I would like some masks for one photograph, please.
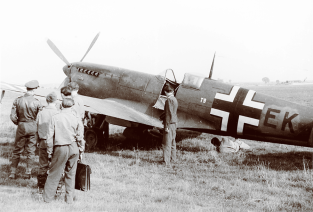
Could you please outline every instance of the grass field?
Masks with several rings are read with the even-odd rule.
[[[1,106],[0,140],[0,211],[313,211],[312,157],[313,149],[307,148],[245,140],[251,146],[253,151],[230,154],[218,154],[210,143],[212,135],[202,134],[186,131],[179,131],[177,136],[178,144],[178,163],[174,164],[172,168],[167,168],[161,164],[162,158],[162,151],[158,149],[144,150],[139,147],[132,148],[126,145],[122,135],[123,128],[110,125],[110,145],[107,151],[96,150],[85,154],[84,162],[91,165],[92,170],[91,181],[91,190],[87,192],[76,191],[78,199],[73,205],[67,205],[64,201],[64,196],[49,204],[44,203],[37,193],[36,184],[36,177],[28,180],[19,177],[25,172],[25,164],[23,159],[18,169],[18,180],[8,180],[10,160],[16,128],[9,118],[10,109],[16,94],[7,93]],[[313,99],[310,94],[313,86],[308,85],[304,86],[264,86],[248,87],[251,89],[283,99],[308,106],[313,106]],[[38,156],[33,164],[38,166]]]

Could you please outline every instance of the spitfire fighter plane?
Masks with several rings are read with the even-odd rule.
[[[82,62],[85,57],[98,38],[99,33],[94,39],[83,58],[79,62],[69,63],[55,45],[49,39],[47,42],[51,48],[66,64],[63,68],[66,77],[61,86],[65,86],[68,82],[77,82],[80,88],[79,93],[83,98],[87,110],[104,115],[107,122],[115,125],[124,126],[128,130],[159,128],[163,128],[162,122],[159,118],[163,111],[166,98],[163,88],[167,82],[175,88],[175,96],[178,101],[178,129],[186,129],[218,135],[254,140],[302,146],[313,147],[313,109],[308,107],[286,101],[262,94],[255,91],[238,86],[227,84],[211,79],[213,71],[214,57],[208,78],[186,73],[181,83],[166,78],[170,74],[174,74],[173,70],[167,70],[164,75],[155,75],[104,65]]]

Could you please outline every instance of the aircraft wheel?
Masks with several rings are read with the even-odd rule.
[[[85,146],[85,150],[87,151],[92,149],[96,146],[97,142],[98,139],[97,134],[93,129],[87,129],[89,130],[85,130],[85,139],[86,143]]]

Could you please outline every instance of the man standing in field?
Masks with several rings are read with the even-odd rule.
[[[25,177],[29,179],[31,176],[31,161],[35,153],[36,147],[36,139],[35,137],[37,130],[36,118],[38,113],[42,108],[40,101],[33,96],[35,91],[39,86],[38,80],[33,80],[26,83],[25,86],[27,90],[26,94],[14,100],[13,105],[11,111],[10,117],[13,123],[18,126],[16,132],[15,142],[14,146],[13,155],[11,161],[11,174],[8,178],[15,179],[16,175],[16,170],[19,163],[21,154],[25,149],[27,159],[26,160],[26,168]]]
[[[48,175],[47,173],[49,166],[49,156],[47,153],[47,139],[49,123],[50,123],[52,116],[58,113],[56,106],[57,95],[53,92],[46,96],[47,106],[43,108],[43,110],[38,113],[37,118],[37,130],[38,128],[37,137],[37,144],[39,148],[39,172],[37,176],[37,183],[39,190],[40,193],[42,193]]]
[[[79,150],[78,143],[82,144],[83,140],[83,128],[82,123],[80,117],[74,115],[71,108],[74,104],[73,100],[68,98],[64,98],[62,102],[62,106],[63,108],[60,113],[55,114],[52,118],[49,126],[47,142],[47,152],[49,156],[53,154],[49,172],[46,183],[45,184],[43,197],[45,202],[51,202],[54,198],[59,182],[61,176],[64,171],[65,174],[65,186],[66,188],[65,201],[70,204],[73,203],[73,195],[75,182],[75,178],[77,165],[77,161],[79,157]]]
[[[81,98],[78,94],[79,89],[79,85],[75,82],[71,82],[66,86],[70,89],[71,93],[71,96],[74,101],[74,105],[73,108],[77,113],[80,118],[82,126],[84,126],[85,111],[83,100]],[[83,153],[84,149],[80,143],[78,143],[80,150],[82,150],[80,155],[79,158],[81,161]],[[84,136],[84,127],[82,129],[82,133]],[[85,145],[85,141],[83,140],[82,141]]]
[[[165,86],[165,93],[167,97],[167,100],[166,100],[164,109],[165,113],[163,120],[164,127],[163,138],[162,146],[163,148],[163,158],[166,165],[170,165],[170,161],[175,162],[176,160],[176,140],[175,142],[176,134],[177,112],[178,104],[176,99],[174,95],[174,90],[172,86],[168,84],[168,85]]]
[[[79,86],[76,82],[70,82],[67,86],[71,91],[71,96],[75,103],[74,108],[78,113],[78,114],[81,118],[82,122],[83,121],[85,113],[84,104],[80,96],[78,96]]]
[[[70,99],[74,101],[72,95],[72,88],[67,85],[67,86],[61,88],[61,96],[63,100],[66,99]],[[57,195],[60,195],[62,190],[62,188],[64,184],[64,174],[62,174],[59,184],[57,188]],[[78,143],[81,154],[80,153],[79,157],[81,160],[82,156],[84,149],[85,144],[84,140],[81,141],[84,143]],[[76,109],[73,105],[71,108],[71,113],[72,111],[73,115],[79,117],[79,107],[76,107]],[[59,109],[62,110],[63,108],[62,104],[56,107]],[[84,136],[84,128],[82,128],[82,133]],[[83,127],[83,124],[82,125]]]

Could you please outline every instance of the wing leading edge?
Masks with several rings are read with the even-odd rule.
[[[119,102],[119,99],[110,98],[106,99],[100,99],[83,96],[81,96],[85,104],[85,108],[89,111],[94,112],[121,119],[150,126],[153,126],[163,128],[161,121],[155,118],[138,111],[134,109]]]

